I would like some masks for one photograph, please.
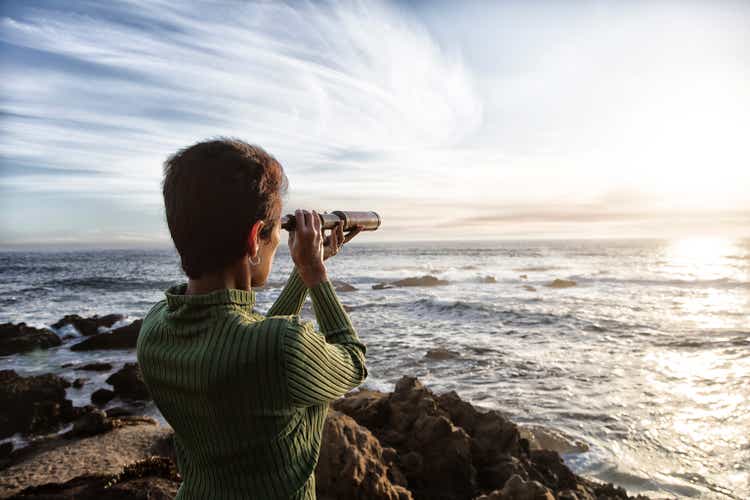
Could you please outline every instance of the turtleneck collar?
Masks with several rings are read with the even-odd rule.
[[[187,283],[182,283],[173,286],[165,291],[168,318],[177,319],[184,319],[188,317],[205,316],[208,311],[215,308],[211,306],[232,306],[251,313],[255,304],[255,290],[222,289],[202,294],[194,294],[186,295]]]

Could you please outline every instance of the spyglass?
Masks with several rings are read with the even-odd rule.
[[[340,221],[344,221],[343,230],[346,231],[362,225],[362,231],[373,231],[379,228],[381,222],[381,218],[376,212],[370,211],[332,211],[334,212],[318,213],[321,220],[321,229],[333,229]],[[281,228],[290,231],[295,230],[296,218],[294,214],[289,214],[281,217]]]

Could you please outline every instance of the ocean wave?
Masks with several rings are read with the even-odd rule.
[[[159,290],[163,291],[176,284],[174,281],[162,280],[147,280],[132,278],[109,277],[101,276],[83,278],[68,278],[58,279],[46,282],[44,286],[47,287],[80,290],[79,289],[87,290],[118,291],[141,290],[145,289],[150,290]]]
[[[579,283],[605,283],[646,286],[696,287],[717,288],[750,288],[750,282],[746,281],[739,281],[728,278],[723,278],[703,280],[698,279],[694,280],[668,279],[631,279],[609,278],[592,278],[579,275],[575,275],[570,278]]]

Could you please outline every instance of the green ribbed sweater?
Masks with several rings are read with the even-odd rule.
[[[326,280],[309,290],[320,332],[299,316],[308,291],[295,268],[278,298],[265,316],[255,312],[255,290],[223,289],[204,294],[185,295],[187,283],[173,286],[165,292],[166,298],[153,306],[144,319],[137,343],[137,356],[144,380],[157,406],[168,423],[174,428],[177,464],[183,479],[176,499],[315,499],[315,471],[320,449],[322,431],[329,403],[362,383],[368,374],[365,362],[366,347],[360,340],[330,281]]]

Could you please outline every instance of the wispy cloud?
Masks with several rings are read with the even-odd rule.
[[[49,210],[65,211],[71,196],[118,200],[112,215],[139,212],[126,223],[98,217],[102,234],[165,237],[159,218],[161,164],[168,155],[185,145],[214,136],[236,136],[263,146],[283,162],[291,182],[290,204],[326,208],[377,209],[395,223],[383,227],[384,237],[409,237],[426,219],[449,224],[457,218],[490,213],[511,205],[523,212],[529,204],[575,207],[633,187],[675,199],[706,184],[702,175],[689,172],[678,179],[674,190],[664,177],[680,171],[673,166],[660,178],[651,160],[666,164],[682,137],[695,137],[702,129],[682,127],[680,135],[672,133],[669,109],[680,109],[677,100],[650,122],[624,123],[625,105],[618,108],[617,91],[627,84],[604,75],[589,88],[576,87],[575,74],[595,75],[597,58],[618,54],[634,37],[620,24],[607,51],[595,48],[601,20],[638,18],[635,10],[590,14],[575,36],[566,38],[570,24],[561,25],[511,2],[487,9],[450,2],[407,5],[376,1],[205,3],[128,0],[116,2],[78,2],[63,9],[56,3],[17,4],[4,9],[0,29],[0,189],[5,195],[0,208],[18,210],[29,197],[44,195]],[[725,166],[740,162],[737,129],[747,122],[742,113],[725,113],[727,132],[708,134],[720,148],[691,145],[678,158],[710,158],[714,149]],[[699,54],[702,60],[740,61],[721,70],[746,75],[750,64],[738,58],[731,28],[718,46]],[[729,167],[716,169],[716,184],[734,186],[707,200],[735,199],[750,176],[737,177]],[[43,238],[44,231],[24,232],[24,218],[0,216],[0,231],[18,238]],[[727,102],[748,106],[748,92],[726,80]],[[627,79],[644,68],[630,53],[617,76]],[[76,234],[76,222],[72,217],[54,219],[54,230]],[[631,196],[623,214],[642,210]],[[533,18],[533,37],[517,29]],[[664,129],[666,150],[651,139]],[[659,94],[647,98],[656,103],[669,88],[655,87]],[[576,18],[584,9],[571,7],[565,18]],[[597,115],[594,104],[619,111]],[[713,57],[728,46],[733,52],[724,59]],[[633,77],[630,82],[644,92],[650,88]],[[646,67],[653,68],[660,59],[652,54]],[[704,96],[721,87],[711,83]],[[705,101],[695,107],[708,110]]]

